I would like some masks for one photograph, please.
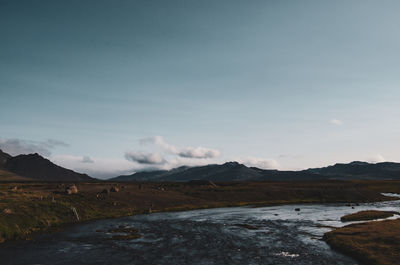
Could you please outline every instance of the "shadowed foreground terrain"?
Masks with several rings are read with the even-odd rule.
[[[396,264],[400,264],[400,219],[394,220],[375,221],[349,225],[324,234],[324,239],[331,247],[360,261],[364,264],[383,265]]]
[[[236,182],[223,183],[201,182],[177,183],[76,183],[77,193],[67,194],[66,189],[73,183],[6,183],[0,184],[0,238],[2,242],[9,239],[28,239],[33,231],[43,231],[66,224],[97,219],[125,216],[136,214],[163,211],[173,211],[217,207],[252,205],[267,205],[297,203],[366,202],[381,201],[393,198],[382,196],[380,192],[400,192],[400,182],[394,181],[323,181],[319,182]]]
[[[340,218],[342,222],[361,221],[374,220],[378,219],[382,219],[394,216],[395,214],[399,214],[398,212],[390,211],[366,210],[367,211],[362,211],[355,213],[346,215]]]

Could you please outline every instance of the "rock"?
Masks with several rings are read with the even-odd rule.
[[[295,211],[300,211],[300,208],[295,208]]]
[[[16,186],[14,186],[10,188],[12,192],[13,191],[17,191],[18,189],[18,187]]]
[[[78,189],[77,189],[76,185],[72,185],[70,186],[66,189],[66,193],[70,195],[70,194],[74,194],[78,193]]]
[[[116,186],[115,186],[111,188],[110,191],[111,192],[119,192],[119,188]]]
[[[110,192],[110,190],[108,189],[104,189],[101,193],[105,194],[109,194]]]
[[[11,209],[7,208],[6,207],[3,211],[4,214],[12,214],[13,212]]]

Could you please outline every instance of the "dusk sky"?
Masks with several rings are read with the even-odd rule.
[[[89,1],[42,1],[0,1],[0,149],[13,155],[37,152],[60,165],[101,178],[153,168],[171,168],[183,165],[202,165],[236,160],[250,166],[284,169],[300,169],[356,160],[375,162],[400,160],[400,1],[328,1],[229,0]]]

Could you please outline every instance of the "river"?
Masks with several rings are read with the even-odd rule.
[[[286,205],[267,207],[243,207],[208,209],[179,212],[159,213],[104,220],[70,226],[60,232],[37,236],[33,241],[5,243],[0,248],[0,263],[6,265],[55,265],[59,264],[78,265],[90,264],[107,265],[148,264],[287,264],[357,264],[354,260],[331,250],[327,244],[320,239],[324,233],[330,231],[332,226],[336,227],[346,225],[339,221],[341,216],[362,210],[372,209],[400,211],[400,200],[368,204],[362,204],[353,208],[344,204],[328,204]],[[113,234],[107,230],[121,226],[139,228],[142,238],[130,240],[108,240]],[[242,226],[244,223],[250,227]]]

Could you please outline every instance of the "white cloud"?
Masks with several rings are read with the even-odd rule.
[[[19,139],[13,138],[15,139],[0,139],[0,147],[4,152],[8,153],[13,156],[23,154],[39,153],[40,154],[47,157],[51,155],[52,150],[57,147],[65,147],[69,146],[69,145],[61,141],[53,139],[48,139],[44,141],[36,141]]]
[[[136,162],[140,164],[157,165],[165,164],[167,161],[158,153],[152,153],[138,152],[134,152],[130,151],[125,153],[125,158],[130,161]]]
[[[66,155],[56,155],[49,158],[52,162],[63,167],[73,170],[80,173],[85,173],[90,176],[102,179],[109,178],[121,175],[131,174],[137,171],[145,169],[143,166],[133,163],[122,158],[92,158],[93,163],[82,163],[82,156]]]
[[[94,161],[88,156],[83,156],[81,162],[82,163],[94,163]]]
[[[248,157],[246,158],[242,158],[236,159],[236,161],[245,165],[249,167],[256,167],[264,169],[276,169],[280,168],[280,166],[278,162],[274,159],[262,158],[252,157]]]
[[[184,148],[179,151],[178,154],[180,157],[191,158],[211,158],[218,157],[220,154],[221,153],[217,150],[200,147],[196,147],[198,148]]]
[[[343,121],[338,119],[332,119],[331,118],[330,123],[334,125],[339,126],[343,125]]]
[[[378,163],[387,161],[381,154],[378,154],[374,155],[366,159],[367,162],[374,163]]]
[[[161,147],[164,151],[184,158],[192,158],[199,159],[214,158],[220,156],[220,152],[219,150],[201,147],[188,147],[180,148],[175,146],[168,143],[160,136],[156,136],[154,137],[150,137],[139,140],[141,144],[146,144],[151,143]]]

